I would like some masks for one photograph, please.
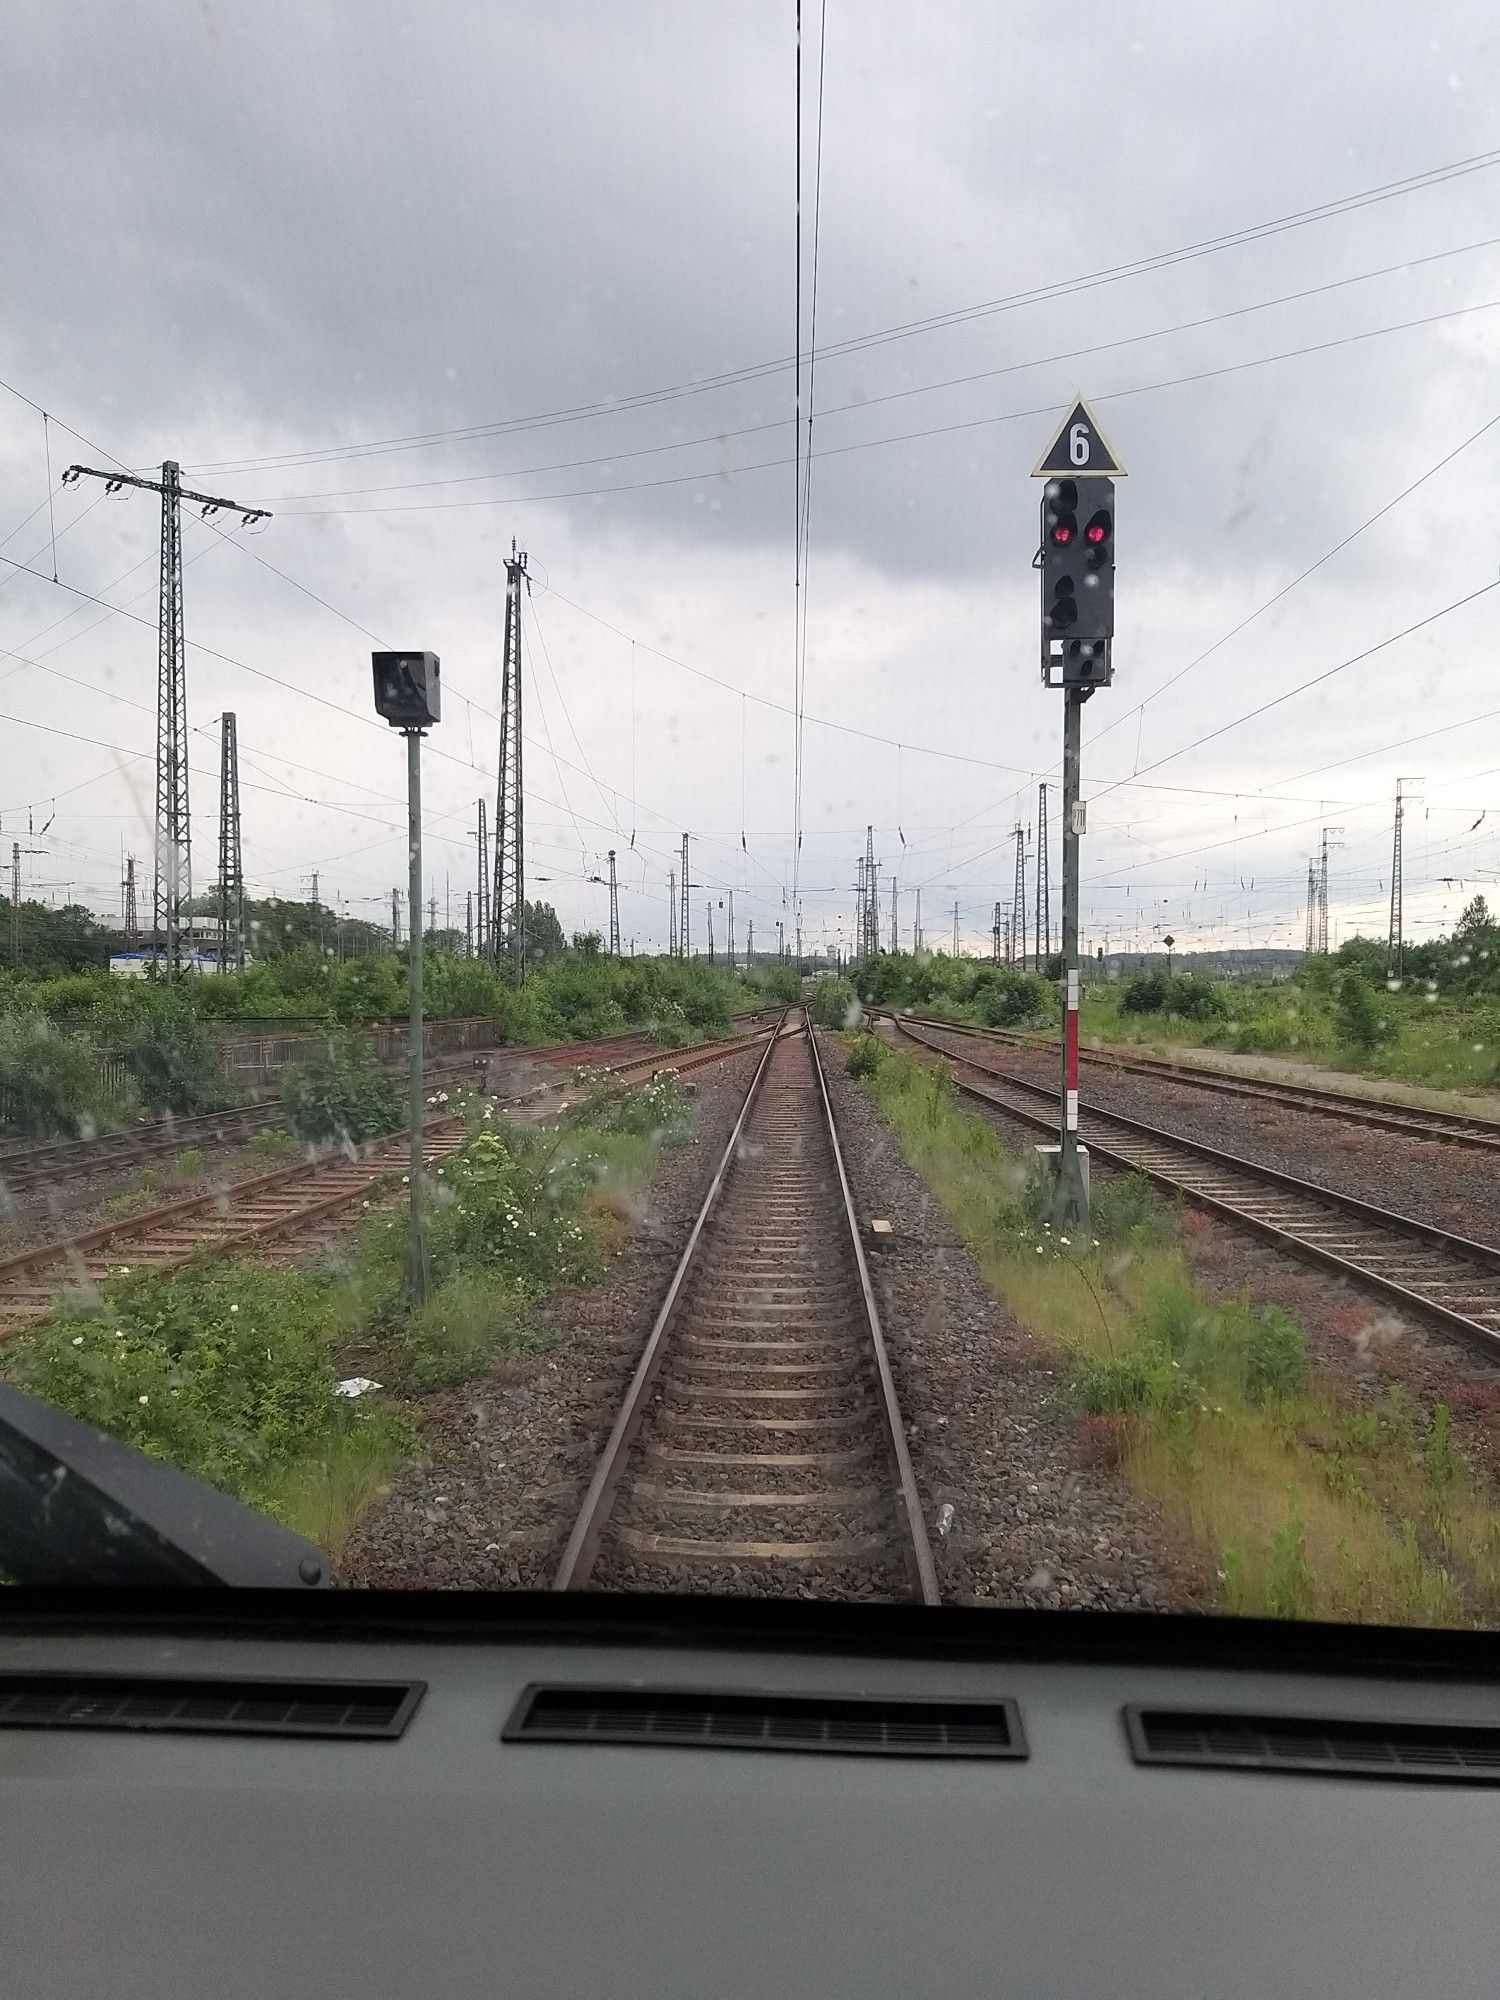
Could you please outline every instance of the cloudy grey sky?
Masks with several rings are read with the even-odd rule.
[[[794,0],[585,0],[501,6],[82,0],[11,20],[4,69],[0,444],[0,837],[21,839],[33,892],[116,910],[122,851],[149,869],[157,517],[149,495],[53,488],[70,460],[148,468],[175,456],[190,482],[274,512],[258,532],[184,524],[196,881],[214,872],[219,711],[239,715],[247,879],[256,892],[307,893],[375,917],[404,876],[401,745],[367,716],[371,643],[439,650],[449,703],[427,759],[430,887],[461,922],[476,797],[493,794],[505,552],[519,538],[537,583],[527,611],[528,868],[570,927],[603,923],[602,855],[619,852],[624,933],[648,949],[666,938],[666,872],[683,829],[695,835],[695,921],[731,887],[760,944],[791,911],[794,684]],[[1117,682],[1086,711],[1085,937],[1091,942],[1301,943],[1307,856],[1329,824],[1334,928],[1384,930],[1393,787],[1409,777],[1408,921],[1430,930],[1500,872],[1500,706],[1494,642],[1499,578],[1500,194],[1496,24],[1483,3],[1343,7],[827,2],[803,0],[804,349],[810,344],[819,72],[822,98],[800,880],[807,940],[849,938],[854,866],[869,821],[908,934],[919,884],[926,934],[979,948],[1014,872],[1009,831],[1056,769],[1061,703],[1037,684],[1036,455],[1073,390],[1090,395],[1130,469],[1119,493]]]

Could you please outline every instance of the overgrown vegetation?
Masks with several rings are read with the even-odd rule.
[[[1444,987],[1432,976],[1394,981],[1370,970],[1378,961],[1367,940],[1352,940],[1331,957],[1306,960],[1291,980],[1275,985],[1195,980],[1184,997],[1184,981],[1153,970],[1124,982],[1095,982],[1084,990],[1084,1036],[1100,1044],[1142,1042],[1152,1046],[1208,1046],[1249,1054],[1283,1054],[1301,1061],[1376,1075],[1427,1087],[1482,1089],[1500,1083],[1500,997],[1481,989]],[[1139,995],[1152,996],[1153,1005],[1143,1005]]]
[[[39,1013],[17,1013],[0,1017],[0,1118],[11,1131],[35,1137],[88,1136],[122,1126],[139,1110],[139,1100],[127,1081],[110,1082],[105,1079],[98,1051],[90,1038],[64,1031]]]
[[[151,979],[121,980],[100,969],[37,979],[0,973],[0,1121],[21,1132],[78,1134],[107,1128],[140,1113],[187,1113],[217,1107],[229,1099],[217,1042],[240,1020],[280,1020],[335,1030],[406,1017],[407,1003],[405,956],[387,950],[339,963],[306,938],[237,974],[192,976],[169,987]],[[799,981],[790,966],[757,967],[753,983],[703,960],[609,958],[585,939],[532,968],[524,987],[491,964],[435,946],[427,956],[424,993],[430,1019],[479,1016],[492,1020],[497,1043],[523,1045],[640,1031],[668,1047],[728,1031],[732,1013],[765,1003],[771,986],[782,1000],[796,999]],[[311,1128],[308,1136],[331,1136],[335,1130],[390,1130],[389,1125],[356,1117]],[[338,1089],[322,1054],[310,1058],[312,1096]],[[375,1092],[360,1087],[353,1109]]]
[[[333,1308],[333,1280],[284,1267],[243,1262],[118,1280],[97,1308],[63,1307],[14,1355],[13,1370],[22,1385],[65,1411],[310,1533],[330,1526],[308,1515],[318,1496],[342,1491],[356,1511],[412,1441],[409,1423],[388,1404],[341,1398],[327,1333]]]
[[[1375,1407],[1360,1404],[1309,1363],[1302,1329],[1280,1309],[1207,1297],[1185,1259],[1178,1216],[1139,1176],[1107,1180],[1095,1187],[1091,1241],[1075,1242],[1048,1225],[1032,1178],[985,1120],[961,1112],[946,1076],[889,1049],[876,1060],[873,1088],[910,1161],[932,1187],[994,1288],[1020,1322],[1069,1370],[1070,1390],[1088,1446],[1177,1522],[1208,1560],[1221,1607],[1244,1613],[1406,1623],[1492,1626],[1500,1620],[1500,1518],[1493,1489],[1458,1449],[1446,1408],[1426,1411],[1396,1388]]]
[[[914,1009],[989,1026],[1036,1026],[1057,1015],[1055,992],[1043,978],[1010,965],[924,954],[885,953],[857,970],[858,996],[871,1005]]]
[[[690,1099],[675,1074],[666,1070],[641,1090],[605,1082],[564,1124],[544,1131],[507,1122],[482,1100],[465,1105],[470,1137],[433,1175],[428,1243],[431,1289],[419,1308],[407,1296],[401,1208],[372,1195],[353,1249],[339,1269],[313,1272],[251,1260],[191,1266],[172,1275],[120,1273],[94,1304],[68,1304],[5,1353],[6,1374],[46,1400],[276,1516],[340,1555],[360,1513],[418,1443],[422,1397],[489,1371],[530,1368],[550,1341],[538,1309],[553,1287],[590,1280],[625,1239],[630,1202],[665,1147],[686,1136]],[[338,1395],[339,1379],[358,1374],[384,1385],[381,1393]]]
[[[397,1129],[403,1121],[403,1107],[396,1083],[361,1042],[348,1035],[329,1036],[307,1060],[284,1068],[281,1078],[281,1095],[292,1128],[299,1137],[312,1142],[335,1141],[348,1146]]]
[[[1171,974],[1162,966],[1141,972],[1125,983],[1119,997],[1120,1011],[1129,1014],[1171,1014],[1184,1019],[1204,1021],[1222,1018],[1228,1010],[1222,987],[1192,974]]]
[[[1097,1043],[1216,1047],[1247,1054],[1274,1054],[1431,1087],[1479,1089],[1500,1085],[1500,928],[1481,895],[1469,903],[1450,936],[1406,946],[1401,979],[1388,977],[1386,940],[1354,937],[1329,956],[1305,959],[1291,978],[1278,982],[1212,979],[1153,963],[1124,980],[1085,977],[1082,1023],[1085,1037]],[[1057,1019],[1054,961],[1043,979],[1008,966],[931,954],[885,953],[855,974],[861,998],[870,1004],[905,1008],[989,1026],[1043,1026]]]
[[[835,1029],[853,1029],[860,1019],[859,998],[853,985],[843,977],[828,977],[812,985],[809,1012],[818,1026]]]

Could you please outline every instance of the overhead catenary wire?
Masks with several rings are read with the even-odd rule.
[[[1479,250],[1500,247],[1500,238],[1492,236],[1223,310],[1082,346],[1028,357],[1001,365],[822,406],[824,417],[864,413],[885,405],[996,380],[1015,374],[1092,357],[1207,328],[1393,275],[1407,275],[1418,268]],[[265,503],[283,510],[295,502],[434,490],[606,465],[702,447],[721,450],[724,443],[798,427],[795,417],[779,417],[675,439],[536,464],[368,486],[299,491],[269,495]],[[807,368],[810,395],[815,369],[817,348],[810,346]],[[815,279],[817,229],[815,217]]]
[[[1315,224],[1500,166],[1500,149],[1491,149],[1212,237],[987,300],[974,305],[880,329],[829,344],[822,352],[825,360],[949,326],[1119,282]],[[484,434],[547,426],[688,396],[782,372],[793,366],[796,356],[786,356],[622,397],[610,397],[588,404],[464,426],[294,452],[194,463],[192,471],[241,471],[426,447]],[[16,389],[12,391],[39,410],[40,406]]]
[[[720,465],[650,480],[617,482],[608,486],[572,488],[553,493],[497,496],[459,500],[401,503],[364,507],[282,508],[279,518],[324,518],[336,515],[375,515],[470,510],[500,506],[531,505],[688,485],[724,483],[747,474],[782,469],[797,462],[792,455],[730,467]],[[1339,349],[1500,308],[1500,298],[1484,300],[1247,359],[1123,388],[1095,392],[1089,400],[1100,403],[1159,393]],[[1045,404],[947,423],[892,435],[820,448],[815,456],[819,461],[1056,414],[1055,399]]]

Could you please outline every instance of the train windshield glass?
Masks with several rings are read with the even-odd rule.
[[[16,14],[7,32],[0,584],[0,1581],[608,1591],[1494,1627],[1500,1605],[1500,745],[1487,665],[1500,606],[1500,184],[1494,24],[1486,7],[1222,10],[952,7],[790,0],[783,8],[303,7],[82,3]]]

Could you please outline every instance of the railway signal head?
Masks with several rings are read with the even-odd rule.
[[[1038,563],[1042,579],[1042,641],[1044,674],[1050,684],[1086,688],[1107,685],[1112,678],[1110,643],[1113,634],[1114,556],[1114,481],[1094,476],[1083,481],[1060,477],[1047,481],[1042,502],[1041,547]]]
[[[376,652],[372,654],[375,705],[378,713],[394,727],[404,730],[422,730],[436,723],[440,714],[440,661],[433,652]]]

